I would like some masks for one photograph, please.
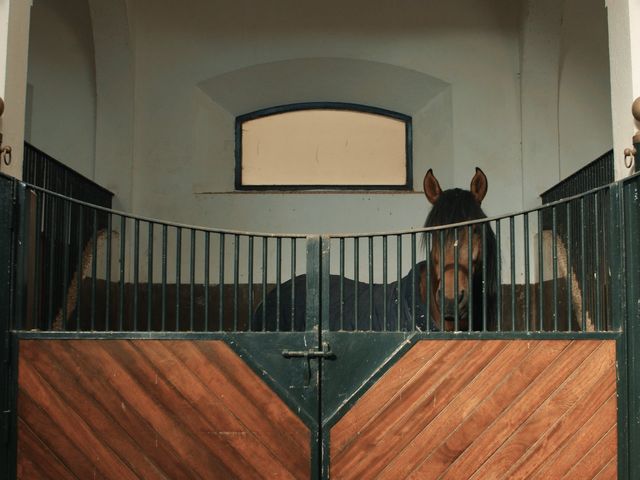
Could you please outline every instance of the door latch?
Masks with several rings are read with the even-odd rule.
[[[303,358],[307,359],[318,358],[323,358],[330,359],[335,357],[335,354],[331,351],[330,346],[328,342],[322,342],[322,350],[312,349],[300,351],[296,351],[284,350],[282,353],[283,357],[288,358]]]
[[[10,165],[12,157],[12,150],[11,146],[5,145],[2,144],[3,136],[0,131],[0,158],[5,165]],[[0,96],[0,118],[4,111],[4,101]]]

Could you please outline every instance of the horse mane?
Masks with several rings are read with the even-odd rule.
[[[442,192],[427,216],[424,227],[434,227],[480,219],[487,217],[480,205],[470,191],[457,188],[453,188]],[[487,295],[487,330],[495,329],[497,318],[497,292],[499,287],[497,283],[497,245],[496,238],[490,223],[486,223],[486,240],[485,247]],[[474,330],[482,330],[482,297],[474,297]],[[472,281],[474,291],[481,291],[482,285],[482,262],[473,276]],[[454,240],[454,229],[447,229],[445,233],[445,244]],[[482,234],[482,224],[475,224],[474,229],[477,233]],[[429,233],[425,232],[423,240],[424,245],[429,245],[428,239]]]

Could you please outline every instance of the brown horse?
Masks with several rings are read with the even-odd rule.
[[[495,321],[497,282],[496,267],[496,242],[494,233],[489,223],[477,223],[467,226],[455,227],[425,232],[425,244],[430,251],[429,260],[421,269],[420,291],[424,302],[428,291],[431,318],[438,329],[447,331],[492,329]],[[476,172],[471,181],[470,190],[454,189],[443,191],[430,168],[423,181],[424,193],[433,207],[426,220],[425,227],[434,227],[487,218],[480,205],[487,192],[488,184],[486,175],[477,167]]]

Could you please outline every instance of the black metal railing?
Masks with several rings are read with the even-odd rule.
[[[611,316],[611,234],[609,186],[521,213],[441,227],[396,232],[353,235],[323,235],[321,259],[310,259],[306,251],[310,238],[303,235],[276,235],[208,229],[138,217],[87,204],[32,185],[25,185],[21,213],[25,224],[22,256],[25,275],[25,316],[16,320],[15,328],[50,331],[302,331],[308,327],[307,288],[310,276],[322,278],[324,327],[331,330],[362,331],[444,331],[607,331],[617,328]],[[446,288],[454,291],[454,299],[466,293],[466,302],[454,302],[451,312],[433,309],[434,304],[444,305]],[[451,265],[435,264],[436,259],[449,256]],[[468,283],[464,272],[476,272]],[[544,226],[546,217],[551,219],[550,229]],[[588,228],[595,219],[598,229]],[[494,254],[487,246],[494,241]]]

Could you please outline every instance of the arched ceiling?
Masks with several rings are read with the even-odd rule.
[[[410,115],[422,110],[429,102],[446,88],[449,84],[439,79],[421,72],[390,64],[356,59],[340,58],[302,58],[255,65],[224,73],[200,82],[197,86],[213,101],[235,116],[273,106],[295,103],[328,101],[354,103],[379,107]]]

